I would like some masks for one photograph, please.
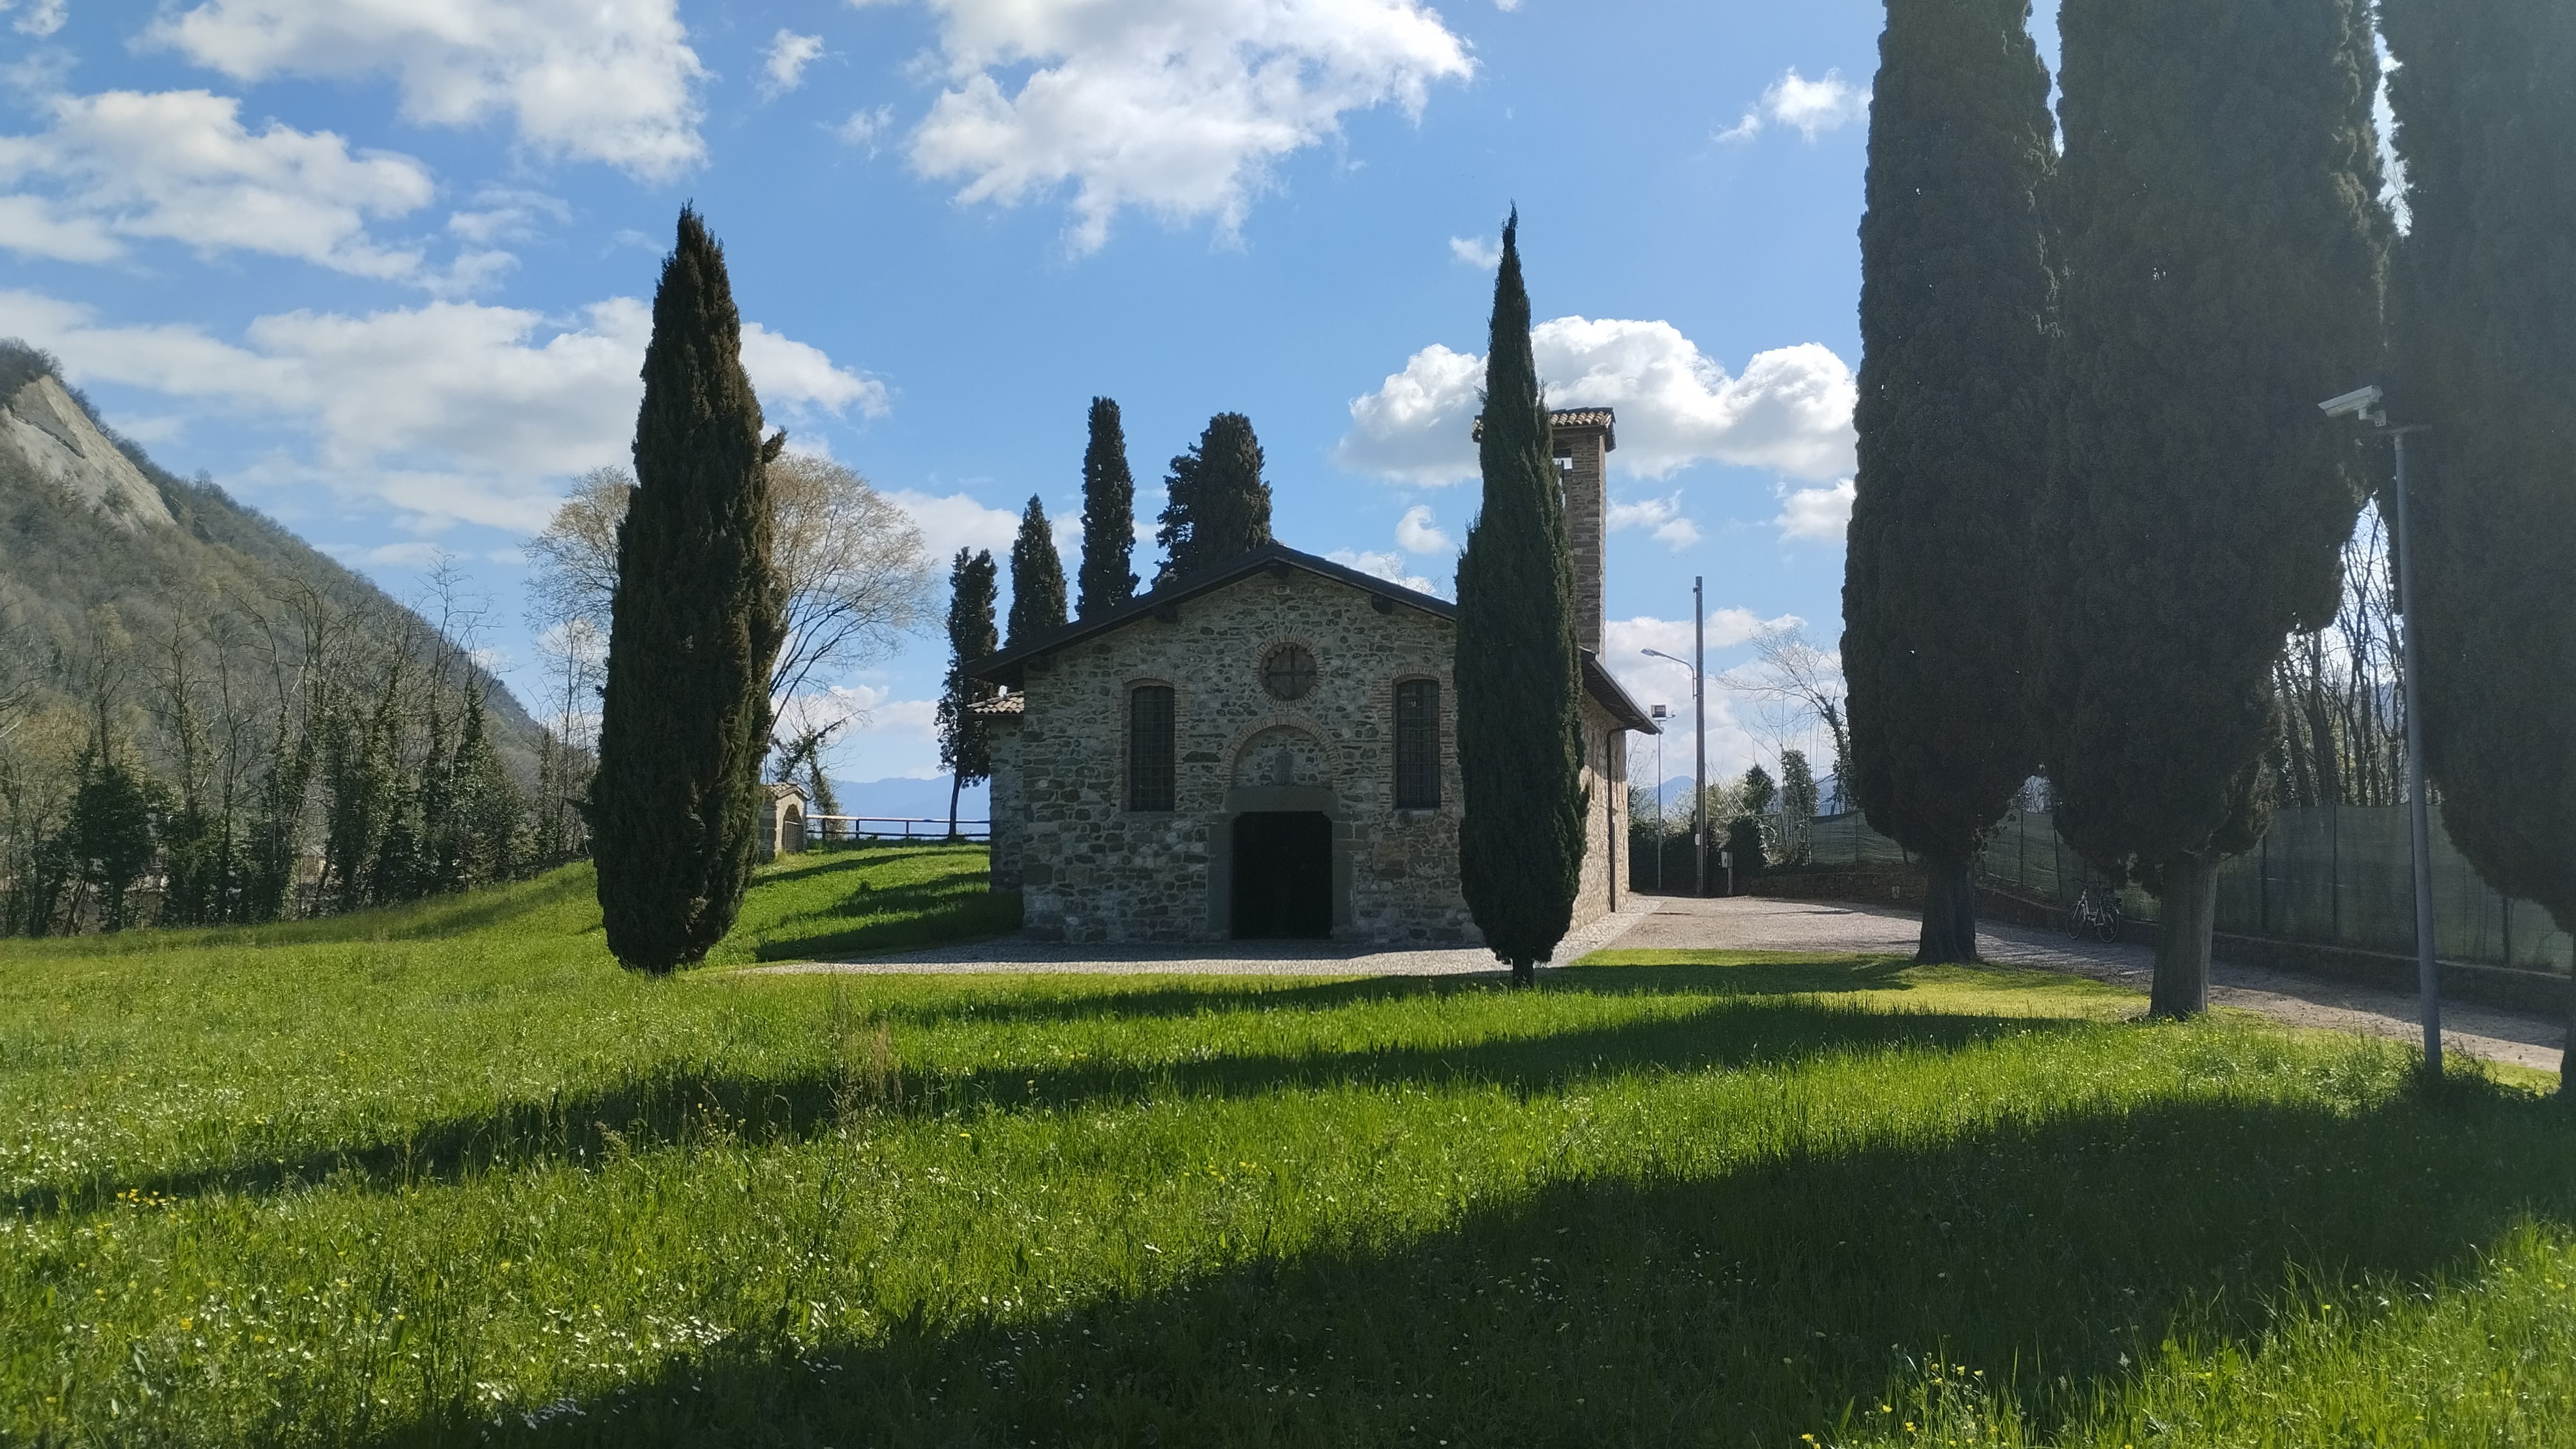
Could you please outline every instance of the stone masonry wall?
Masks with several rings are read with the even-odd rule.
[[[1231,923],[1219,909],[1234,808],[1323,808],[1333,817],[1337,880],[1347,882],[1334,933],[1341,938],[1389,943],[1477,940],[1458,886],[1453,623],[1401,604],[1381,614],[1367,591],[1295,569],[1256,574],[1180,606],[1176,623],[1149,617],[1070,647],[1025,676],[1025,712],[1016,730],[997,736],[995,814],[1016,813],[1017,873],[1029,932],[1040,937],[1090,943],[1207,941],[1227,937]],[[1175,689],[1177,809],[1168,813],[1126,810],[1126,709],[1128,689],[1149,682]],[[1413,677],[1441,683],[1442,805],[1436,810],[1393,809],[1394,684]],[[1304,699],[1274,700],[1259,679],[1265,657],[1290,642],[1312,651],[1319,679]]]
[[[990,887],[997,891],[1018,890],[1021,885],[1021,871],[1027,843],[1027,812],[1022,794],[1016,747],[1020,717],[1016,714],[1002,714],[989,717],[992,758],[989,794]]]
[[[1627,844],[1626,737],[1606,710],[1587,695],[1583,705],[1585,748],[1583,779],[1589,796],[1586,813],[1586,851],[1571,923],[1577,928],[1616,908],[1625,890],[1623,853]]]

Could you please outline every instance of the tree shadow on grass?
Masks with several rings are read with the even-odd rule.
[[[2279,1103],[2194,1100],[2016,1122],[1968,1135],[1781,1156],[1703,1179],[1561,1181],[1418,1238],[1239,1261],[1058,1314],[1015,1321],[936,1319],[903,1304],[882,1335],[791,1355],[762,1330],[558,1417],[491,1423],[463,1406],[385,1436],[388,1444],[468,1437],[543,1446],[869,1443],[917,1445],[1790,1444],[1901,1403],[1909,1356],[1932,1354],[1983,1373],[2047,1431],[2121,1385],[2165,1340],[2257,1353],[2290,1284],[2355,1285],[2476,1271],[2476,1255],[2521,1220],[2576,1222],[2576,1126],[2554,1106],[2491,1092],[2434,1108],[2402,1094],[2357,1113]],[[1026,1280],[994,1300],[1046,1293]]]
[[[940,977],[935,999],[911,1001],[880,977],[825,978],[858,999],[861,1008],[888,1021],[923,1026],[971,1021],[1005,1024],[1067,1023],[1108,1018],[1163,1019],[1284,1010],[1326,1011],[1366,1003],[1495,993],[1504,989],[1504,976],[1392,976],[1336,977],[1330,961],[1319,961],[1315,980],[1258,977],[1212,978],[1101,988],[1098,977],[1066,977],[1062,990],[1048,990],[1049,978],[994,976],[989,994],[960,989],[960,977]],[[1540,977],[1539,991],[1599,996],[1688,995],[1731,997],[1821,996],[1911,989],[1901,976],[1911,965],[1901,957],[1828,956],[1720,965],[1624,965],[1572,968]]]
[[[954,883],[926,882],[921,884],[856,891],[830,906],[787,916],[762,928],[748,956],[755,961],[797,961],[923,948],[1004,936],[1020,928],[1023,915],[1018,894],[959,889]],[[812,934],[795,934],[801,925]]]
[[[967,853],[960,847],[937,842],[928,842],[907,846],[863,846],[841,845],[807,850],[791,861],[761,870],[755,880],[755,885],[802,881],[817,877],[927,859],[956,859]]]
[[[131,1187],[154,1197],[192,1197],[215,1189],[256,1196],[328,1180],[382,1185],[436,1182],[548,1160],[598,1160],[610,1150],[648,1151],[718,1130],[756,1141],[804,1139],[840,1123],[851,1110],[921,1115],[985,1111],[1068,1111],[1103,1102],[1138,1102],[1367,1087],[1492,1085],[1524,1097],[1569,1089],[1585,1081],[1649,1070],[1685,1072],[1793,1062],[1842,1051],[1952,1050],[2009,1033],[2074,1029],[2075,1023],[1951,1014],[1854,1010],[1804,998],[1703,1000],[1684,1009],[1613,1025],[1482,1039],[1448,1046],[1245,1053],[1154,1063],[1091,1059],[1049,1064],[1016,1063],[909,1074],[894,1089],[857,1061],[754,1074],[682,1065],[644,1072],[599,1090],[505,1103],[494,1110],[427,1122],[400,1139],[308,1150],[135,1180],[112,1176],[30,1187],[12,1195],[7,1209],[30,1215],[87,1211]]]

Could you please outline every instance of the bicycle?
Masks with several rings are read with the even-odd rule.
[[[2082,889],[2067,918],[2065,933],[2071,939],[2080,939],[2088,933],[2107,943],[2120,941],[2124,933],[2124,912],[2117,892],[2105,884],[2088,883]]]

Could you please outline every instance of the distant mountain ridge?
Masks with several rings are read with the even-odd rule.
[[[428,621],[365,579],[208,481],[186,481],[158,466],[140,447],[113,434],[47,355],[15,342],[0,341],[0,630],[16,634],[26,648],[16,667],[38,675],[39,688],[60,688],[63,662],[81,656],[100,605],[112,607],[124,631],[141,646],[168,636],[182,610],[200,619],[227,601],[259,606],[306,588],[347,612],[389,611],[419,621],[424,638],[435,634]],[[470,662],[464,665],[485,688],[497,746],[515,774],[531,779],[540,729],[500,681]]]

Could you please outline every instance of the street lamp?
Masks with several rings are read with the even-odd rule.
[[[1704,578],[1694,577],[1694,660],[1685,661],[1651,648],[1643,650],[1646,655],[1682,665],[1692,671],[1695,741],[1694,806],[1694,894],[1703,898],[1708,895],[1706,793],[1704,625]]]
[[[1654,704],[1650,709],[1651,718],[1657,722],[1657,789],[1655,793],[1656,893],[1663,894],[1665,883],[1664,860],[1665,853],[1664,810],[1664,790],[1665,782],[1663,722],[1669,719],[1669,708],[1662,704]]]
[[[2408,435],[2430,430],[2427,425],[2390,426],[2385,411],[2383,389],[2374,383],[2318,404],[2331,417],[2356,417],[2393,440],[2396,568],[2400,610],[2406,623],[2402,644],[2402,672],[2420,1005],[2427,1074],[2438,1077],[2442,1071],[2439,997],[2429,837],[2429,808],[2423,770],[2418,683],[2421,671],[2420,621],[2412,596],[2413,551],[2409,539],[2409,502],[2406,446]]]

